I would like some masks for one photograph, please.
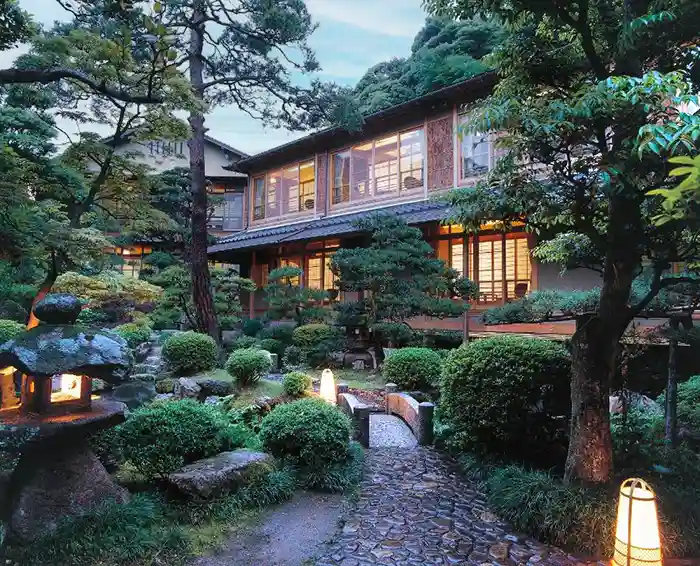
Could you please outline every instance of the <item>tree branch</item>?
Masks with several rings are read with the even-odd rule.
[[[8,68],[10,69],[0,69],[0,84],[22,84],[35,83],[46,84],[66,79],[70,79],[89,87],[95,92],[129,103],[148,104],[158,104],[165,101],[162,97],[150,94],[144,95],[132,94],[126,91],[109,87],[104,81],[99,82],[76,70],[62,68],[45,70]]]

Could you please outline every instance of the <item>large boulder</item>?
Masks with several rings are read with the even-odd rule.
[[[194,379],[182,377],[174,381],[173,386],[173,393],[176,398],[183,399],[188,398],[197,399],[201,392],[201,388]]]
[[[187,496],[198,499],[211,499],[236,490],[253,479],[269,473],[274,469],[274,459],[270,454],[243,449],[221,453],[216,456],[197,461],[184,467],[168,476],[167,481],[177,491]]]
[[[155,384],[153,382],[136,381],[123,384],[114,388],[110,395],[113,400],[121,402],[127,405],[130,410],[136,409],[142,405],[153,400],[156,396]]]

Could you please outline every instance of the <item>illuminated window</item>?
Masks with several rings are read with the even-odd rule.
[[[138,278],[143,265],[143,258],[152,252],[152,248],[149,246],[126,246],[124,247],[118,247],[114,249],[114,253],[120,257],[123,261],[122,265],[117,265],[114,267],[124,275]]]
[[[280,267],[292,267],[299,268],[299,262],[297,259],[285,258],[281,258],[280,261]],[[290,278],[291,284],[296,285],[300,285],[300,280],[298,276]]]
[[[322,268],[323,262],[323,256],[321,255],[307,258],[307,283],[309,288],[314,289],[323,289],[323,272]]]
[[[390,194],[399,194],[406,191],[420,191],[424,185],[424,133],[422,129],[416,129],[354,146],[350,149],[331,154],[331,204],[337,204],[361,201],[365,199]]]
[[[312,210],[315,210],[315,164],[313,160],[291,166],[279,171],[270,172],[264,177],[254,179],[253,198],[253,219],[258,220]]]
[[[268,173],[266,180],[266,203],[265,218],[270,218],[279,216],[280,212],[281,175],[280,171]]]

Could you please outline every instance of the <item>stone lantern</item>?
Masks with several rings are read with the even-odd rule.
[[[133,358],[126,342],[116,334],[75,325],[81,306],[77,298],[62,294],[49,295],[35,306],[34,313],[42,323],[0,346],[0,367],[14,367],[23,374],[19,406],[0,409],[0,440],[12,440],[14,446],[19,438],[27,438],[19,448],[19,461],[11,476],[5,506],[9,537],[26,543],[53,530],[62,517],[83,514],[86,509],[107,499],[124,502],[129,494],[115,483],[89,447],[88,435],[123,422],[125,405],[116,402],[92,399],[91,378],[99,378],[114,385],[122,383],[127,377],[133,363]]]

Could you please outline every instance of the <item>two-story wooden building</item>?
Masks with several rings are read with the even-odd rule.
[[[561,276],[556,266],[539,264],[532,258],[533,236],[521,229],[505,234],[485,226],[478,235],[466,236],[460,227],[441,224],[447,213],[446,205],[432,198],[452,188],[471,185],[494,165],[499,156],[491,135],[458,135],[460,123],[468,118],[460,112],[464,105],[487,95],[497,80],[493,74],[484,74],[368,116],[359,132],[332,127],[237,162],[234,169],[249,175],[244,198],[244,231],[222,238],[208,250],[212,259],[241,265],[242,272],[264,287],[269,271],[283,264],[303,267],[303,285],[324,289],[333,288],[334,277],[329,268],[329,259],[340,247],[354,247],[364,239],[352,224],[357,218],[377,211],[393,214],[420,228],[435,250],[437,256],[464,275],[477,282],[481,291],[479,305],[500,304],[538,288],[588,288],[599,283],[596,273],[579,270]],[[258,291],[248,302],[249,315],[256,316],[265,311],[264,292]],[[416,326],[459,327],[460,321],[416,321]]]

